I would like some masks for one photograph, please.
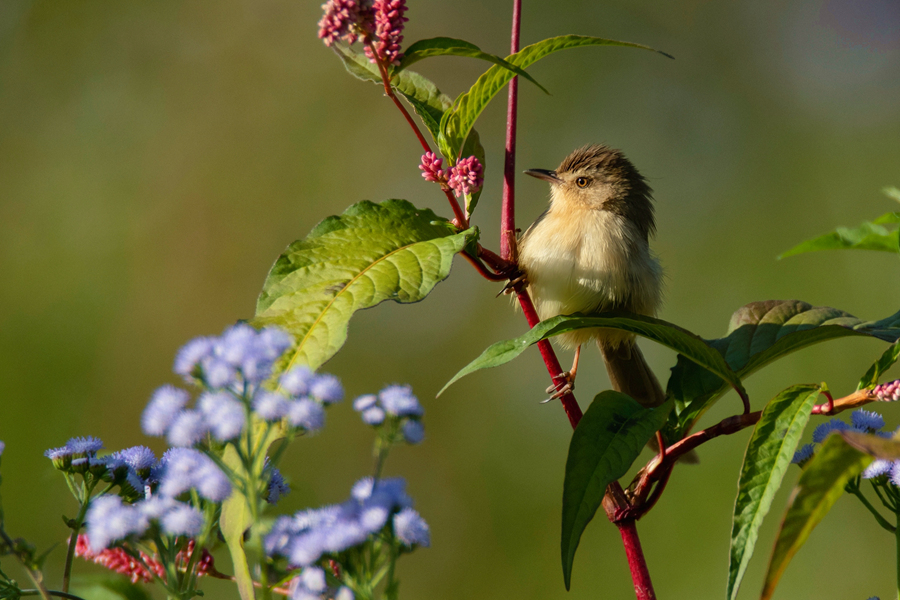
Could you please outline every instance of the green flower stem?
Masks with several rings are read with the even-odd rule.
[[[62,598],[72,600],[85,600],[82,598],[72,594],[60,591],[50,590],[46,590],[49,596]],[[43,595],[42,590],[36,589],[25,589],[19,591],[19,596],[23,597],[28,596],[34,596]]]
[[[67,593],[69,589],[72,568],[78,536],[80,531],[83,526],[83,521],[90,503],[91,494],[96,483],[88,486],[86,482],[82,489],[83,496],[79,499],[80,505],[79,511],[71,527],[72,531],[67,552],[62,585],[62,592]]]
[[[856,483],[851,484],[853,485],[847,484],[848,491],[857,497],[863,504],[873,515],[880,526],[890,533],[895,534],[896,532],[896,528],[890,524],[864,496]]]
[[[3,526],[3,521],[0,519],[0,536],[7,545],[34,584],[38,589],[33,591],[35,595],[40,595],[45,600],[50,600],[50,594],[42,581],[40,572],[35,573],[24,560],[15,550],[15,543],[9,536]]]

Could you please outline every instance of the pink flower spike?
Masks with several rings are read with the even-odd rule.
[[[324,14],[318,25],[319,29],[318,37],[322,39],[326,46],[332,46],[336,40],[342,39],[350,45],[362,37],[365,31],[371,29],[371,25],[367,22],[371,20],[371,10],[365,4],[365,0],[361,3],[356,0],[328,0],[322,7]]]
[[[423,171],[422,176],[426,181],[439,183],[445,189],[447,189],[448,175],[448,171],[442,168],[443,162],[443,158],[437,158],[434,152],[428,152],[422,156],[419,168]]]
[[[454,166],[450,170],[450,176],[448,181],[448,185],[454,192],[457,197],[474,193],[480,190],[483,184],[483,167],[475,156],[471,156],[461,160]]]
[[[403,16],[407,9],[405,0],[374,0],[373,6],[375,26],[373,45],[376,56],[372,55],[370,48],[366,47],[366,53],[372,62],[376,62],[376,57],[385,64],[399,64],[401,43],[403,39],[402,33],[405,22],[409,20]]]

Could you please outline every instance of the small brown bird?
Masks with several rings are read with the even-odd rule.
[[[662,298],[662,268],[649,246],[649,239],[655,232],[654,211],[650,188],[631,162],[620,151],[601,145],[591,145],[576,150],[563,160],[556,170],[531,169],[524,173],[549,182],[551,189],[550,206],[524,233],[518,243],[519,266],[523,271],[541,320],[565,314],[621,310],[655,317]],[[629,395],[645,406],[658,406],[665,400],[665,394],[637,346],[633,335],[617,330],[597,328],[573,331],[556,337],[563,347],[576,350],[573,367],[566,375],[566,381],[548,389],[555,399],[573,388],[582,344],[595,339],[604,358],[613,388]]]

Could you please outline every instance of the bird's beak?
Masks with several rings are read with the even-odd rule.
[[[559,183],[562,181],[557,175],[556,171],[552,170],[538,169],[530,169],[523,172],[526,174],[552,183]]]

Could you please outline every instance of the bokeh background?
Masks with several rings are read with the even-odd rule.
[[[316,37],[319,2],[274,0],[69,2],[6,0],[0,3],[0,439],[4,440],[3,497],[8,529],[46,548],[67,536],[58,516],[73,513],[73,501],[41,452],[76,435],[99,435],[111,450],[143,442],[162,452],[161,442],[141,435],[138,415],[155,386],[176,380],[169,370],[176,348],[193,336],[214,333],[250,315],[268,268],[283,249],[326,217],[361,199],[403,198],[450,215],[441,194],[418,175],[419,146],[397,112],[376,86],[353,79]],[[668,275],[667,302],[660,316],[708,337],[723,335],[731,312],[749,301],[790,297],[841,308],[863,318],[880,319],[898,309],[898,256],[868,252],[820,253],[776,261],[775,256],[802,239],[897,208],[879,189],[900,183],[900,7],[896,0],[690,1],[525,2],[522,44],[570,32],[646,43],[674,54],[676,61],[633,49],[587,48],[550,56],[530,70],[553,94],[521,84],[519,167],[553,168],[573,147],[601,141],[624,149],[651,182],[658,198],[658,251]],[[396,382],[410,382],[426,406],[427,440],[422,446],[395,450],[386,472],[407,477],[410,491],[432,528],[433,546],[401,560],[403,598],[629,598],[633,593],[617,530],[600,516],[587,530],[576,558],[572,592],[564,592],[559,561],[561,486],[570,428],[559,405],[540,405],[548,378],[535,350],[505,367],[471,376],[435,401],[440,386],[488,344],[523,333],[525,321],[459,258],[449,279],[418,305],[385,304],[354,317],[345,349],[324,368],[341,376],[351,397]],[[678,468],[661,503],[639,524],[646,553],[660,598],[722,598],[737,475],[749,431],[701,448],[702,467]],[[844,497],[788,568],[777,598],[890,598],[895,592],[894,544],[858,503]],[[353,481],[369,473],[371,434],[346,403],[330,411],[326,431],[293,447],[284,465],[294,490],[277,508],[282,512],[343,500]],[[791,383],[826,381],[836,393],[846,393],[884,346],[879,341],[854,339],[830,342],[793,355],[746,382],[756,407]],[[507,50],[511,2],[410,0],[406,42],[441,35],[461,37],[501,55]],[[501,95],[477,124],[487,150],[487,185],[475,218],[487,247],[496,248],[506,96]],[[462,58],[436,58],[416,66],[452,96],[464,91],[487,64]],[[740,597],[755,598],[796,468],[791,470],[767,522]],[[548,195],[543,183],[519,176],[518,217],[524,227],[543,210]],[[577,387],[582,406],[608,385],[598,352],[588,351]],[[645,352],[663,379],[675,355],[644,342]],[[705,418],[707,425],[739,409],[732,393]],[[50,585],[58,583],[64,551],[58,546],[47,564]],[[207,598],[236,598],[233,587],[210,581]],[[889,426],[900,424],[900,408],[883,407]]]

